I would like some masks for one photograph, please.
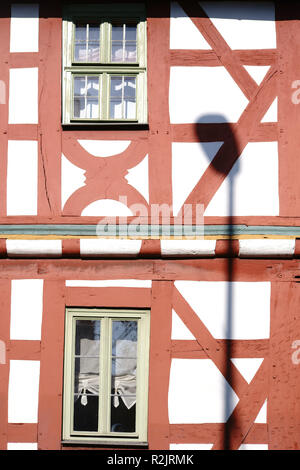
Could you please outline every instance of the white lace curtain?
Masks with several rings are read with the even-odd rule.
[[[117,340],[114,364],[112,371],[112,388],[114,388],[116,396],[114,398],[113,403],[115,407],[119,406],[120,397],[129,410],[136,402],[136,363],[137,342],[126,340]],[[95,357],[81,357],[78,378],[78,387],[77,398],[80,398],[81,404],[85,406],[88,402],[88,398],[87,393],[99,395],[99,340],[82,339],[80,342],[80,356],[97,356]]]

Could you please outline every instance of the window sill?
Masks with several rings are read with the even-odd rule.
[[[87,128],[91,130],[95,129],[97,130],[101,129],[110,130],[130,130],[134,129],[139,130],[149,130],[149,123],[127,122],[113,122],[115,123],[109,122],[72,122],[70,123],[62,123],[63,130],[86,130]]]
[[[81,447],[85,446],[102,447],[115,447],[113,448],[120,447],[131,447],[129,448],[137,447],[141,447],[148,448],[148,442],[142,442],[127,440],[118,441],[114,440],[104,440],[98,441],[90,440],[92,441],[86,440],[62,440],[60,445],[67,446],[74,446]]]

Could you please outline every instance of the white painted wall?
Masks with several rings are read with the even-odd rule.
[[[184,143],[180,142],[172,142],[172,179],[173,201],[173,212],[176,217],[180,210],[186,199],[200,179],[221,146],[223,142]]]
[[[273,2],[264,1],[260,2],[244,1],[246,2],[224,1],[220,2],[214,1],[201,1],[200,4],[211,19],[213,23],[228,44],[233,49],[263,49],[276,48],[275,8]]]
[[[8,395],[8,423],[37,423],[38,411],[39,376],[40,370],[40,361],[22,360],[11,360],[10,363],[9,382]]]
[[[119,153],[123,152],[127,149],[131,142],[132,141],[116,140],[99,140],[81,139],[77,142],[89,153],[94,156],[99,157],[109,157]]]
[[[170,19],[170,49],[211,49],[210,45],[207,42],[203,36],[197,28],[179,5],[178,2],[171,2]]]
[[[201,443],[192,444],[188,443],[176,444],[172,443],[174,444],[170,444],[169,449],[172,450],[211,450],[212,446],[213,448],[213,443],[209,444],[199,444]]]
[[[15,451],[16,450],[20,450],[24,451],[28,450],[30,451],[39,449],[38,448],[38,444],[36,443],[18,443],[12,442],[14,443],[8,443],[7,446],[7,450],[11,450]]]
[[[248,383],[250,384],[250,383],[261,365],[263,361],[263,358],[231,358],[232,363],[234,364]]]
[[[12,4],[11,7],[10,41],[10,52],[37,52],[39,48],[39,4]]]
[[[215,338],[222,339],[261,339],[269,337],[270,319],[270,283],[266,282],[216,282],[186,281],[175,281],[175,286],[190,305],[191,307]],[[179,316],[181,312],[176,312]]]
[[[125,177],[129,184],[135,188],[145,199],[149,204],[149,183],[148,160],[148,155],[147,154],[143,160],[140,163],[134,167],[129,169]],[[142,217],[144,214],[144,209],[141,215]]]
[[[224,67],[173,66],[170,70],[170,84],[169,97],[170,119],[171,123],[222,122],[237,122],[248,103],[247,99],[241,91],[238,86]]]
[[[229,416],[238,402],[238,398],[218,369],[210,359],[172,359],[170,375],[169,396],[168,406],[170,423],[217,423],[226,422]],[[227,410],[225,410],[225,399],[227,396],[229,405]]]
[[[172,322],[171,339],[174,340],[195,340],[195,337],[177,314],[173,308],[172,313]]]
[[[76,190],[85,185],[85,170],[80,168],[71,162],[62,154],[61,161],[61,206],[63,210],[65,204],[68,199]]]
[[[11,280],[11,312],[10,335],[11,340],[41,340],[41,331],[43,307],[43,280],[39,279],[23,279],[19,280]]]
[[[208,205],[204,213],[205,216],[239,216],[241,215],[254,216],[266,215],[273,216],[279,215],[279,195],[278,172],[278,146],[277,142],[249,142],[230,172]]]
[[[33,67],[31,68],[11,68],[9,76],[9,124],[34,124],[38,123],[38,67]]]
[[[7,215],[37,215],[37,200],[38,178],[38,146],[37,141],[8,140],[7,183]]]
[[[246,443],[242,444],[241,445],[238,450],[248,450],[246,451],[254,450],[252,451],[264,450],[264,451],[268,450],[268,444],[244,444]]]
[[[111,199],[103,199],[92,202],[84,208],[81,214],[83,216],[96,216],[117,217],[125,217],[134,215],[130,209],[124,204],[122,202]]]

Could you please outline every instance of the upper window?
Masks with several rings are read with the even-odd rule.
[[[147,406],[148,382],[149,326],[149,311],[145,310],[82,309],[67,309],[66,316],[64,379],[64,403],[63,440],[72,441],[126,444],[147,443]]]
[[[63,124],[104,123],[147,123],[146,74],[146,26],[144,8],[140,5],[100,5],[77,5],[69,6],[65,12],[63,26]]]

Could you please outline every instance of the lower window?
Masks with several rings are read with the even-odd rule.
[[[83,309],[70,309],[66,311],[65,357],[64,366],[64,402],[63,425],[63,440],[70,441],[128,444],[147,443],[147,411],[150,314],[148,310]]]

